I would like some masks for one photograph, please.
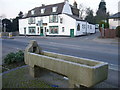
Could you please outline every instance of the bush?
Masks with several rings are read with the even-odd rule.
[[[116,29],[116,36],[120,38],[120,27],[119,25]]]
[[[16,62],[20,62],[24,61],[24,55],[23,51],[19,50],[21,51],[19,51],[15,53],[13,53],[13,52],[8,54],[4,59],[4,63],[7,64],[15,63]]]
[[[99,27],[102,27],[102,24],[104,24],[104,28],[109,28],[109,24],[102,21],[99,23]]]

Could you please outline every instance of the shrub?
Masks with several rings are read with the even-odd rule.
[[[7,55],[4,59],[4,63],[7,64],[15,63],[16,62],[20,62],[24,61],[24,55],[23,51],[19,50],[21,51],[19,51],[15,53],[12,52]]]
[[[120,38],[120,27],[119,25],[116,29],[116,36]]]
[[[102,24],[104,24],[104,28],[109,28],[109,23],[106,23],[102,21],[99,23],[99,27],[102,27]]]

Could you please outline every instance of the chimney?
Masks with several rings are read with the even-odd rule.
[[[42,7],[46,5],[44,4],[42,4]]]
[[[77,8],[77,2],[74,0],[73,7],[76,8]]]

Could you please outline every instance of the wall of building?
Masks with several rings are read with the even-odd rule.
[[[84,21],[77,21],[69,16],[65,14],[61,14],[59,15],[58,16],[58,23],[50,23],[49,20],[49,16],[37,17],[35,17],[35,24],[28,24],[28,22],[29,18],[24,19],[20,19],[19,22],[19,33],[24,35],[25,34],[24,30],[26,27],[26,35],[41,35],[41,30],[40,26],[38,22],[42,20],[44,24],[45,22],[46,24],[47,25],[43,25],[43,34],[46,35],[50,35],[48,36],[52,35],[56,35],[57,37],[57,35],[61,36],[59,35],[64,36],[70,36],[70,29],[74,29],[74,36],[84,35],[87,33],[85,32],[90,33],[95,33],[95,25],[90,24]],[[52,26],[58,26],[58,34],[56,34],[50,33],[50,27]],[[35,27],[36,31],[35,29],[35,33],[29,33],[29,27]],[[80,30],[77,30],[77,25],[79,24],[80,26]],[[62,24],[60,21],[61,17],[62,19]],[[64,30],[63,32],[63,28],[64,26]],[[46,31],[45,29],[46,27]]]
[[[72,12],[70,5],[68,1],[66,1],[64,6],[63,9],[62,13],[66,13],[72,15],[73,15]]]
[[[80,27],[80,30],[79,30],[76,28],[76,35],[78,36],[81,35],[85,35],[86,33],[86,22],[81,21],[77,21],[76,24],[76,26],[77,27],[79,23]]]
[[[49,23],[49,16],[40,17],[36,17],[35,20],[35,24],[28,24],[28,18],[24,19],[20,19],[19,22],[19,32],[20,34],[24,34],[24,29],[26,26],[26,34],[29,35],[40,35],[40,26],[36,24],[38,24],[38,21],[43,20],[43,23],[47,23],[47,24],[45,27],[43,24],[43,26],[44,34],[49,35],[61,35],[70,36],[70,29],[74,29],[75,30],[76,28],[76,23],[75,22],[77,21],[72,18],[64,14],[60,14],[62,15],[58,15],[58,23]],[[58,26],[59,30],[58,28],[58,34],[50,34],[49,27],[52,26]],[[29,31],[29,27],[35,27],[36,29],[36,33],[34,34],[30,34]],[[60,18],[63,18],[63,22],[61,24],[60,22]],[[46,29],[49,31],[45,33],[44,27],[45,28],[46,27]],[[62,27],[64,27],[64,32],[62,31]],[[76,34],[74,31],[74,35],[76,35]],[[38,32],[39,29],[39,34]]]
[[[28,34],[27,30],[28,32],[28,19],[19,19],[19,34],[25,34],[24,32],[24,28],[26,28],[26,35],[27,33]]]
[[[108,28],[112,29],[116,29],[117,26],[120,26],[120,19],[109,19],[109,23],[110,27]]]

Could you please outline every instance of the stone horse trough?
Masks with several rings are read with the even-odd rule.
[[[37,68],[34,67],[37,66],[41,68],[49,70],[53,72],[55,72],[61,75],[68,77],[69,81],[69,87],[72,88],[83,86],[86,87],[92,87],[101,82],[107,79],[108,73],[108,63],[106,63],[98,61],[92,60],[81,58],[76,57],[72,56],[59,54],[50,52],[43,52],[41,48],[38,45],[36,41],[32,40],[28,46],[25,51],[25,62],[30,68],[30,73],[34,78],[37,74],[40,74],[40,72],[38,73],[37,70],[38,72]]]

